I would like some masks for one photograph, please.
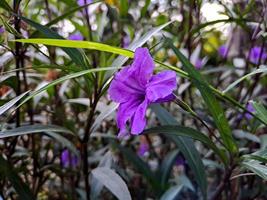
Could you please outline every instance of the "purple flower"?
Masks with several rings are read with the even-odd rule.
[[[77,156],[76,155],[72,155],[68,149],[65,149],[61,154],[61,162],[63,166],[64,167],[66,168],[71,166],[72,167],[76,167],[78,164],[79,160]]]
[[[138,150],[138,155],[140,156],[144,156],[147,151],[148,153],[149,147],[150,146],[146,143],[141,143]]]
[[[258,46],[253,47],[250,51],[249,60],[249,61],[254,64],[258,64],[259,61],[260,63],[260,57],[263,61],[264,60],[267,58],[267,53],[262,50],[262,48]],[[261,54],[262,51],[262,56]]]
[[[143,156],[147,153],[149,149],[149,145],[147,139],[143,136],[141,136],[140,139],[140,144],[138,150],[138,154],[139,156]]]
[[[249,102],[248,104],[247,102],[246,108],[249,112],[254,113],[255,111],[255,110],[251,102]],[[253,117],[250,113],[246,112],[245,114],[245,118],[247,118],[249,120],[253,118]]]
[[[5,31],[4,27],[2,25],[0,28],[0,34],[4,33]]]
[[[71,34],[69,37],[69,40],[83,40],[83,36],[79,33],[75,34]]]
[[[195,68],[199,70],[202,68],[204,64],[202,59],[197,59],[195,64]]]
[[[78,0],[77,2],[79,6],[83,6],[87,4],[92,3],[92,0]]]
[[[222,45],[218,48],[218,52],[221,57],[226,58],[226,57],[228,53],[228,47],[227,49],[226,45]]]
[[[119,130],[119,137],[127,135],[126,123],[129,122],[131,128],[130,133],[136,135],[141,133],[144,129],[146,125],[146,118],[145,116],[147,107],[153,103],[158,103],[170,101],[174,99],[172,92],[177,88],[176,76],[175,72],[169,71],[163,71],[153,76],[153,71],[155,66],[152,58],[147,48],[137,48],[135,52],[134,59],[132,64],[124,68],[116,74],[113,80],[110,85],[108,92],[112,100],[119,103],[119,107],[117,115],[117,123]]]

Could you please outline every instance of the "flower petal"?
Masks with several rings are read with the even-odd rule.
[[[172,71],[163,71],[153,76],[152,77],[150,81],[147,85],[146,92],[146,98],[151,102],[156,102],[159,100],[163,100],[164,98],[168,99],[172,93],[172,91],[176,89],[177,85],[176,77],[176,73]]]
[[[145,87],[145,86],[151,77],[153,73],[154,67],[155,67],[154,62],[147,48],[137,48],[134,55],[134,60],[131,66],[131,70],[132,70],[134,74],[136,79],[138,79],[140,86]]]
[[[109,88],[108,93],[109,94],[111,99],[116,102],[119,103],[123,103],[127,101],[134,96],[144,96],[145,92],[144,90],[140,89],[140,88],[136,79],[135,80],[130,70],[130,67],[126,67],[121,70],[122,71],[117,72],[117,73],[111,83]]]
[[[138,107],[142,101],[142,100],[135,98],[132,97],[132,98],[125,102],[120,104],[119,107],[117,114],[117,126],[118,126],[120,130],[119,133],[119,137],[124,136],[127,134],[126,125],[127,121],[132,118]]]
[[[146,117],[145,119],[146,110],[148,106],[149,103],[147,99],[145,99],[138,107],[135,112],[135,113],[132,119],[131,129],[131,133],[135,135],[142,133],[146,125]]]
[[[169,95],[163,98],[158,99],[153,103],[161,103],[173,101],[175,98],[176,97],[172,94]]]

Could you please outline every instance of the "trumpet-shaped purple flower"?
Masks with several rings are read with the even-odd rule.
[[[76,155],[72,155],[68,149],[65,149],[61,154],[61,160],[63,167],[76,167],[78,164],[79,160],[77,156]]]
[[[78,0],[77,2],[79,6],[83,6],[87,4],[92,3],[92,0]]]
[[[128,121],[131,129],[130,132],[135,135],[140,134],[144,129],[146,125],[146,119],[145,115],[148,106],[153,103],[158,103],[165,102],[173,100],[174,96],[172,94],[173,90],[177,88],[176,76],[175,72],[169,71],[163,71],[153,76],[153,71],[155,66],[152,58],[147,48],[139,48],[135,50],[134,60],[131,65],[125,67],[120,71],[116,74],[111,84],[108,92],[111,99],[119,104],[119,108],[117,114],[117,123],[119,130],[119,137],[127,135],[126,125]]]
[[[222,45],[218,48],[218,52],[219,54],[222,58],[226,58],[226,57],[228,53],[228,49],[226,45]]]
[[[77,34],[72,34],[69,36],[69,40],[83,40],[83,36],[79,33],[75,33]]]
[[[265,50],[261,48],[262,47],[256,46],[252,48],[250,52],[249,59],[250,62],[254,64],[258,64],[258,62],[262,61],[260,60],[265,60],[267,57],[267,53],[263,51]]]

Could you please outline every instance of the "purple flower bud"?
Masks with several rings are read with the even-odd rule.
[[[254,113],[255,111],[255,110],[251,102],[249,102],[248,104],[247,102],[246,108],[249,112]],[[253,118],[253,117],[250,113],[246,112],[245,114],[245,118],[249,120]]]
[[[72,155],[68,149],[65,149],[61,154],[61,160],[62,166],[66,168],[69,167],[75,167],[77,166],[79,162],[79,158],[75,155]]]
[[[92,3],[92,0],[78,0],[77,2],[79,6],[83,6],[87,4]]]
[[[149,145],[145,142],[143,144],[142,142],[139,146],[138,153],[139,156],[144,156],[145,154],[146,153],[147,153],[149,149]]]
[[[5,31],[4,27],[2,25],[0,28],[0,34],[4,33]]]
[[[79,33],[75,34],[71,34],[69,37],[69,40],[83,40],[83,36]]]
[[[203,60],[201,59],[197,59],[195,64],[195,68],[199,70],[203,67]]]
[[[218,52],[219,54],[222,58],[226,58],[227,54],[228,54],[228,50],[226,46],[227,45],[222,45],[218,48]]]
[[[256,46],[254,47],[250,50],[249,59],[249,61],[254,64],[257,64],[263,60],[265,60],[267,57],[267,53],[263,51],[265,50],[261,48],[262,47]],[[262,51],[262,56],[261,54]]]

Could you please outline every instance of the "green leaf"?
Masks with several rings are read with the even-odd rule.
[[[120,13],[122,17],[127,17],[129,6],[129,5],[128,1],[122,0],[120,0]]]
[[[188,163],[195,176],[197,182],[200,188],[204,198],[205,200],[207,197],[207,182],[205,170],[203,163],[199,154],[194,145],[194,143],[192,139],[176,135],[177,134],[166,134],[166,136],[170,138],[178,147],[180,151],[181,151]],[[159,105],[151,105],[152,109],[156,114],[157,117],[162,125],[177,125],[177,123],[170,113],[169,113],[163,108]]]
[[[120,176],[114,171],[109,168],[105,167],[98,167],[94,169],[93,169],[91,173],[97,179],[111,192],[120,200],[131,200],[131,196],[126,184]]]
[[[73,134],[71,131],[65,128],[59,126],[53,125],[45,125],[37,124],[35,125],[31,125],[23,126],[16,128],[8,130],[2,131],[0,133],[0,139],[2,139],[8,137],[19,136],[27,134],[37,133],[46,132],[59,132]]]
[[[182,190],[183,189],[183,185],[177,185],[172,187],[164,193],[161,197],[160,200],[173,200],[178,199],[178,196],[179,194]]]
[[[20,178],[13,169],[11,165],[0,155],[0,177],[3,177],[8,179],[16,191],[19,196],[19,198],[17,199],[24,200],[33,200],[35,199],[32,193],[29,188]]]
[[[141,17],[144,17],[151,2],[151,0],[147,0],[145,1],[145,5],[141,10]]]
[[[226,118],[223,110],[210,87],[203,77],[201,75],[184,55],[170,42],[172,41],[168,41],[168,44],[182,63],[185,70],[189,75],[193,84],[197,87],[201,94],[206,104],[208,109],[211,114],[218,129],[224,144],[230,152],[234,153],[238,153],[238,148],[232,136],[232,133],[228,122]]]
[[[67,148],[73,153],[78,156],[79,156],[79,154],[74,144],[69,140],[65,137],[55,132],[59,132],[60,131],[55,131],[51,132],[50,130],[46,130],[44,133],[54,139],[58,142],[61,143],[62,146]],[[66,130],[70,131],[67,129],[66,129]],[[66,133],[65,131],[64,133]]]
[[[120,151],[127,160],[132,163],[137,170],[144,176],[151,185],[158,195],[159,194],[162,192],[161,185],[160,187],[160,182],[159,178],[155,176],[155,174],[151,171],[149,166],[138,156],[131,150],[122,146],[118,144],[114,143],[114,144]]]
[[[254,107],[256,111],[256,115],[263,121],[267,124],[267,109],[260,103],[253,101],[252,100],[253,107]]]
[[[139,39],[136,41],[135,41],[129,45],[128,49],[132,51],[135,51],[135,49],[142,46],[153,36],[170,24],[174,22],[175,21],[171,21],[159,26],[152,29],[146,33]],[[127,57],[123,57],[127,55],[120,54],[123,55],[118,57],[113,61],[112,66],[113,67],[121,67],[128,59]],[[129,55],[128,57],[130,57]]]
[[[7,11],[10,11],[8,12],[12,11],[12,9],[6,1],[7,0],[1,0],[0,3],[0,7]]]
[[[19,107],[35,96],[48,89],[58,84],[67,80],[68,80],[82,76],[86,74],[93,73],[93,72],[97,72],[109,70],[114,70],[114,68],[110,67],[106,67],[108,68],[97,68],[85,70],[74,73],[67,75],[55,80],[44,86],[38,90],[33,92],[22,101],[17,107]]]
[[[27,92],[25,92],[6,103],[0,107],[0,116],[8,110],[18,102],[26,95],[29,93]]]
[[[180,136],[189,137],[196,140],[200,141],[204,144],[206,145],[214,151],[218,156],[224,160],[223,154],[221,152],[217,147],[210,139],[209,137],[198,131],[191,128],[182,126],[174,125],[164,125],[166,126],[161,126],[148,129],[143,132],[144,134],[148,134],[151,133],[158,134],[175,135]]]
[[[262,178],[266,180],[267,180],[267,166],[260,163],[259,161],[252,160],[246,161],[248,160],[241,162],[241,166],[242,166],[247,169],[253,172]]]
[[[166,186],[167,182],[171,172],[173,165],[174,164],[176,159],[179,152],[179,150],[177,149],[175,150],[174,150],[167,154],[162,162],[161,166],[160,167],[159,173],[161,178],[161,184],[163,188]]]
[[[55,46],[60,47],[79,48],[102,51],[116,54],[120,54],[129,57],[133,58],[133,52],[129,51],[131,50],[126,50],[118,47],[114,47],[109,45],[95,42],[83,41],[64,40],[60,39],[42,39],[38,38],[40,39],[20,39],[15,41],[20,42],[35,44],[39,44]]]
[[[250,73],[243,76],[237,80],[232,83],[223,91],[221,92],[225,93],[231,90],[232,89],[241,82],[251,76],[261,73],[265,73],[267,72],[267,68],[266,67],[264,68],[260,68]]]

